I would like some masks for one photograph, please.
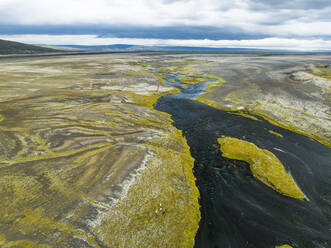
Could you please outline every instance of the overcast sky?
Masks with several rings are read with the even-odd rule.
[[[269,48],[278,47],[293,49],[298,47],[302,50],[321,49],[331,49],[331,0],[188,0],[46,0],[0,0],[0,38],[3,38],[32,43],[65,44],[69,41],[73,44],[105,44],[113,42],[130,43],[137,41],[144,44],[162,45],[173,44],[203,46],[236,46],[245,47],[262,45]],[[56,34],[56,41],[48,36]]]

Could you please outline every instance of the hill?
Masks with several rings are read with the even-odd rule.
[[[30,45],[22,43],[4,40],[1,40],[0,38],[0,55],[15,54],[31,54],[44,53],[48,53],[57,52],[57,50],[49,48],[42,47],[33,45]]]

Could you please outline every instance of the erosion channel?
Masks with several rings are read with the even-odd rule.
[[[315,247],[331,247],[331,233],[328,227],[330,222],[330,206],[331,198],[329,194],[331,172],[328,165],[331,160],[331,153],[329,148],[307,137],[273,125],[261,118],[256,116],[257,120],[244,117],[235,112],[221,111],[193,100],[203,92],[207,85],[213,81],[200,82],[195,84],[184,84],[179,80],[186,76],[176,73],[160,73],[165,76],[166,83],[179,89],[180,94],[162,96],[154,106],[155,109],[171,114],[174,126],[182,131],[190,147],[192,156],[195,160],[194,172],[200,193],[201,214],[202,218],[196,238],[195,247],[236,247],[272,248],[288,244],[294,247],[306,248]],[[253,143],[258,147],[272,152],[281,161],[289,175],[293,178],[298,186],[304,193],[306,199],[297,199],[281,194],[255,178],[252,173],[247,162],[223,157],[218,140],[222,135],[236,138]]]

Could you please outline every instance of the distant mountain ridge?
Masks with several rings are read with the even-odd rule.
[[[31,54],[46,53],[50,53],[59,52],[55,49],[49,48],[32,45],[16,42],[5,40],[1,40],[0,38],[0,55],[17,54]]]
[[[304,51],[306,52],[301,51],[280,49],[266,49],[244,48],[225,48],[203,47],[181,46],[146,46],[140,45],[118,44],[111,45],[57,45],[53,47],[64,47],[85,50],[105,50],[114,51],[112,50],[121,51],[162,51],[167,52],[165,51],[192,52],[221,52],[230,53],[232,52],[237,53],[245,52],[260,53],[258,52],[265,53],[297,53],[314,53],[318,52],[325,53],[330,53],[330,51],[326,51],[322,50],[318,51]]]
[[[53,46],[56,47],[63,48],[61,47],[70,48],[79,49],[96,50],[109,50],[107,49],[114,50],[125,50],[134,47],[138,47],[134,45],[122,44],[115,44],[113,45],[57,45]]]
[[[262,49],[258,49],[236,48],[223,48],[203,47],[181,46],[148,46],[138,45],[118,44],[115,44],[111,45],[58,45],[53,47],[63,47],[79,49],[90,50],[118,50],[141,51],[212,51],[219,52],[226,51],[224,52],[231,51],[236,51],[241,52],[250,51],[257,52],[264,51],[268,51],[270,50]]]
[[[210,53],[214,52],[225,53],[301,53],[299,54],[308,53],[326,53],[330,54],[331,52],[322,50],[318,51],[304,51],[306,52],[292,50],[270,49],[241,48],[225,48],[203,47],[181,46],[153,46],[135,45],[123,44],[101,45],[51,45],[45,46],[31,45],[13,41],[3,40],[0,39],[0,55],[21,54],[30,54],[53,53],[57,52],[64,53],[70,52],[73,53],[81,52],[85,53],[113,52],[111,51],[127,52],[145,52],[143,51],[152,52],[203,52]]]

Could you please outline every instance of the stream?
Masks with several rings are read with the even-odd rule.
[[[273,125],[259,117],[260,121],[256,121],[233,113],[219,110],[200,103],[194,100],[212,81],[198,83],[194,85],[187,84],[183,87],[178,77],[183,76],[178,73],[170,74],[162,73],[166,77],[166,84],[179,88],[180,94],[162,96],[154,106],[156,110],[171,114],[174,126],[182,131],[190,148],[191,154],[195,161],[194,170],[197,186],[200,192],[201,218],[198,232],[196,236],[195,247],[228,248],[274,248],[279,245],[288,244],[296,248],[331,248],[331,197],[330,193],[331,183],[331,149],[307,137]],[[270,151],[276,155],[290,173],[309,200],[300,200],[281,195],[255,178],[253,176],[246,162],[224,158],[221,153],[219,145],[217,141],[222,135],[234,137],[254,143],[259,147]],[[283,138],[270,133],[269,130],[282,134]]]

